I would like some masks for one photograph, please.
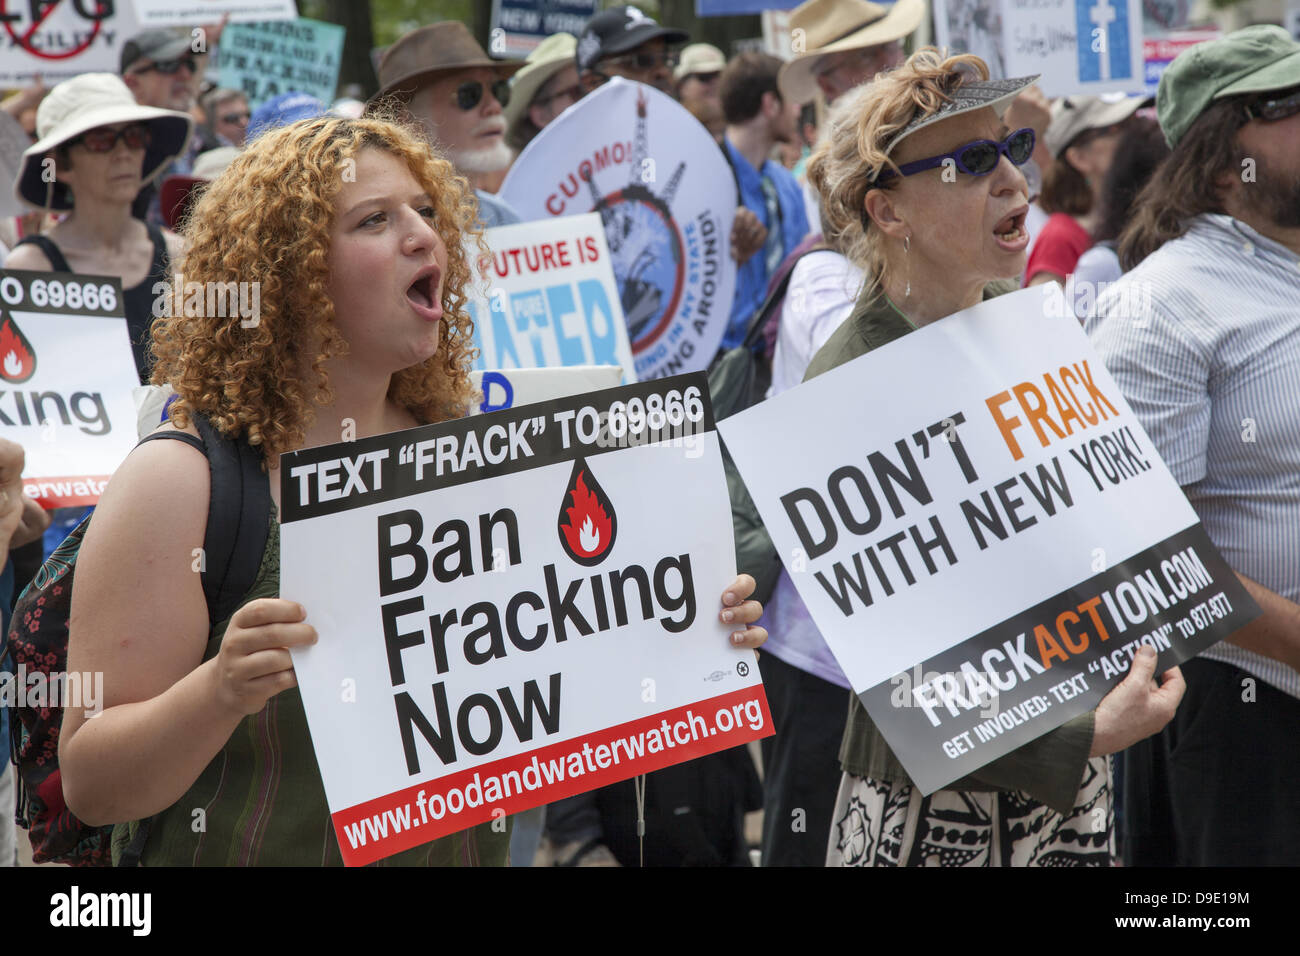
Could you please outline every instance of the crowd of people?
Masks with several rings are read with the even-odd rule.
[[[96,72],[14,93],[0,108],[0,135],[25,144],[11,187],[23,206],[0,225],[5,268],[119,276],[138,377],[172,394],[159,436],[128,456],[101,497],[78,558],[67,666],[105,674],[106,709],[94,722],[66,713],[58,751],[65,805],[90,826],[114,825],[114,855],[131,843],[144,865],[341,863],[288,649],[315,641],[310,609],[279,597],[278,455],[338,439],[336,421],[353,419],[358,438],[458,417],[470,407],[472,241],[483,229],[521,221],[496,192],[517,156],[556,118],[616,76],[674,96],[716,139],[738,207],[729,243],[737,277],[721,351],[754,342],[772,396],[955,313],[1023,286],[1057,283],[1218,548],[1265,613],[1202,656],[1159,675],[1149,649],[1097,707],[943,789],[923,796],[860,703],[747,500],[737,504],[739,570],[718,611],[740,649],[756,648],[776,733],[761,742],[761,776],[743,747],[653,773],[644,793],[629,782],[516,816],[509,834],[485,824],[389,859],[419,865],[749,865],[744,814],[764,810],[759,857],[765,866],[1223,865],[1300,862],[1300,772],[1285,758],[1300,722],[1300,169],[1300,46],[1281,27],[1255,26],[1193,47],[1171,63],[1153,97],[1043,96],[1032,77],[992,77],[984,60],[913,45],[924,1],[808,0],[789,14],[803,42],[790,60],[756,52],[728,55],[627,5],[598,12],[578,34],[552,34],[523,61],[490,57],[461,22],[434,22],[403,35],[379,60],[376,96],[326,103],[294,91],[252,108],[244,92],[208,83],[189,31],[151,30],[125,43],[118,75]],[[199,423],[256,451],[269,484],[268,538],[257,577],[234,616],[214,626],[189,554],[205,542],[210,480]],[[5,613],[38,562],[86,512],[49,515],[21,495],[22,448],[0,439],[0,537],[10,555],[0,587]],[[262,282],[260,323],[231,335],[228,317],[156,314],[153,286],[178,271],[195,282]],[[14,859],[13,767],[0,778],[0,865]],[[191,829],[190,807],[206,808],[206,830]]]

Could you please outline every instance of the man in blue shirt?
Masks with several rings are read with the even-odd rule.
[[[768,158],[776,144],[796,142],[800,103],[787,102],[778,90],[777,77],[783,61],[763,53],[745,53],[734,59],[721,74],[720,91],[726,126],[723,147],[733,171],[741,204],[752,211],[768,231],[762,248],[738,267],[735,295],[727,330],[722,341],[722,349],[734,348],[743,341],[749,321],[764,300],[769,281],[783,259],[810,231],[800,188],[790,171]]]

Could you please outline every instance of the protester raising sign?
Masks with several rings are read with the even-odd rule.
[[[362,865],[454,831],[768,735],[771,721],[752,652],[734,650],[714,608],[735,573],[728,498],[703,374],[597,392],[286,455],[282,459],[282,595],[305,605],[320,641],[293,659],[331,814],[345,863]]]
[[[1142,5],[1136,0],[935,0],[936,43],[957,53],[973,53],[985,60],[995,78],[1041,74],[1039,85],[1048,96],[1110,92],[1140,92],[1144,90]]]
[[[0,22],[6,35],[0,38],[0,89],[29,84],[37,73],[48,86],[85,72],[118,72],[121,48],[137,27],[129,4],[77,2],[62,0],[50,3],[25,1],[0,4]]]
[[[220,44],[220,75],[222,85],[241,90],[254,108],[275,96],[291,91],[308,94],[328,104],[334,99],[346,30],[338,25],[302,18],[288,21],[232,24],[223,31]]]
[[[1165,669],[1222,639],[1260,613],[1213,545],[1053,283],[999,298],[933,323],[718,425],[803,600],[870,715],[921,790],[931,793],[1095,706],[1144,643],[1155,648]]]
[[[179,25],[214,24],[226,16],[231,22],[289,20],[297,16],[295,0],[130,0],[141,25],[148,28]]]
[[[469,306],[479,353],[475,368],[497,369],[609,364],[623,366],[629,384],[638,380],[600,216],[589,214],[487,229],[485,239],[491,251],[483,297],[470,299]]]
[[[736,184],[725,158],[705,129],[673,99],[650,87],[616,78],[581,100],[544,128],[518,157],[499,192],[526,220],[597,211],[602,220],[639,380],[704,369],[716,354],[731,310],[736,270],[730,255],[730,230],[737,203]]]
[[[136,416],[131,392],[138,379],[126,325],[120,279],[110,277],[0,270],[0,382],[0,435],[21,444],[25,449],[24,491],[48,508],[95,504],[110,475],[135,445]]]

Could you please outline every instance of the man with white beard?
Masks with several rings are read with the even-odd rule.
[[[407,33],[389,48],[379,64],[380,92],[370,103],[396,100],[425,131],[429,141],[440,147],[459,172],[471,180],[506,169],[514,157],[504,138],[507,123],[502,109],[509,100],[509,77],[525,65],[523,60],[491,60],[462,22],[450,21],[431,24]],[[486,228],[521,222],[521,218],[505,201],[477,188],[480,216]]]

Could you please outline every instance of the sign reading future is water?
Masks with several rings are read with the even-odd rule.
[[[638,380],[705,369],[717,351],[731,311],[736,269],[730,255],[729,237],[736,206],[736,186],[730,167],[708,132],[676,101],[651,87],[617,78],[582,99],[545,128],[519,155],[499,193],[525,220],[599,213],[618,291]]]

